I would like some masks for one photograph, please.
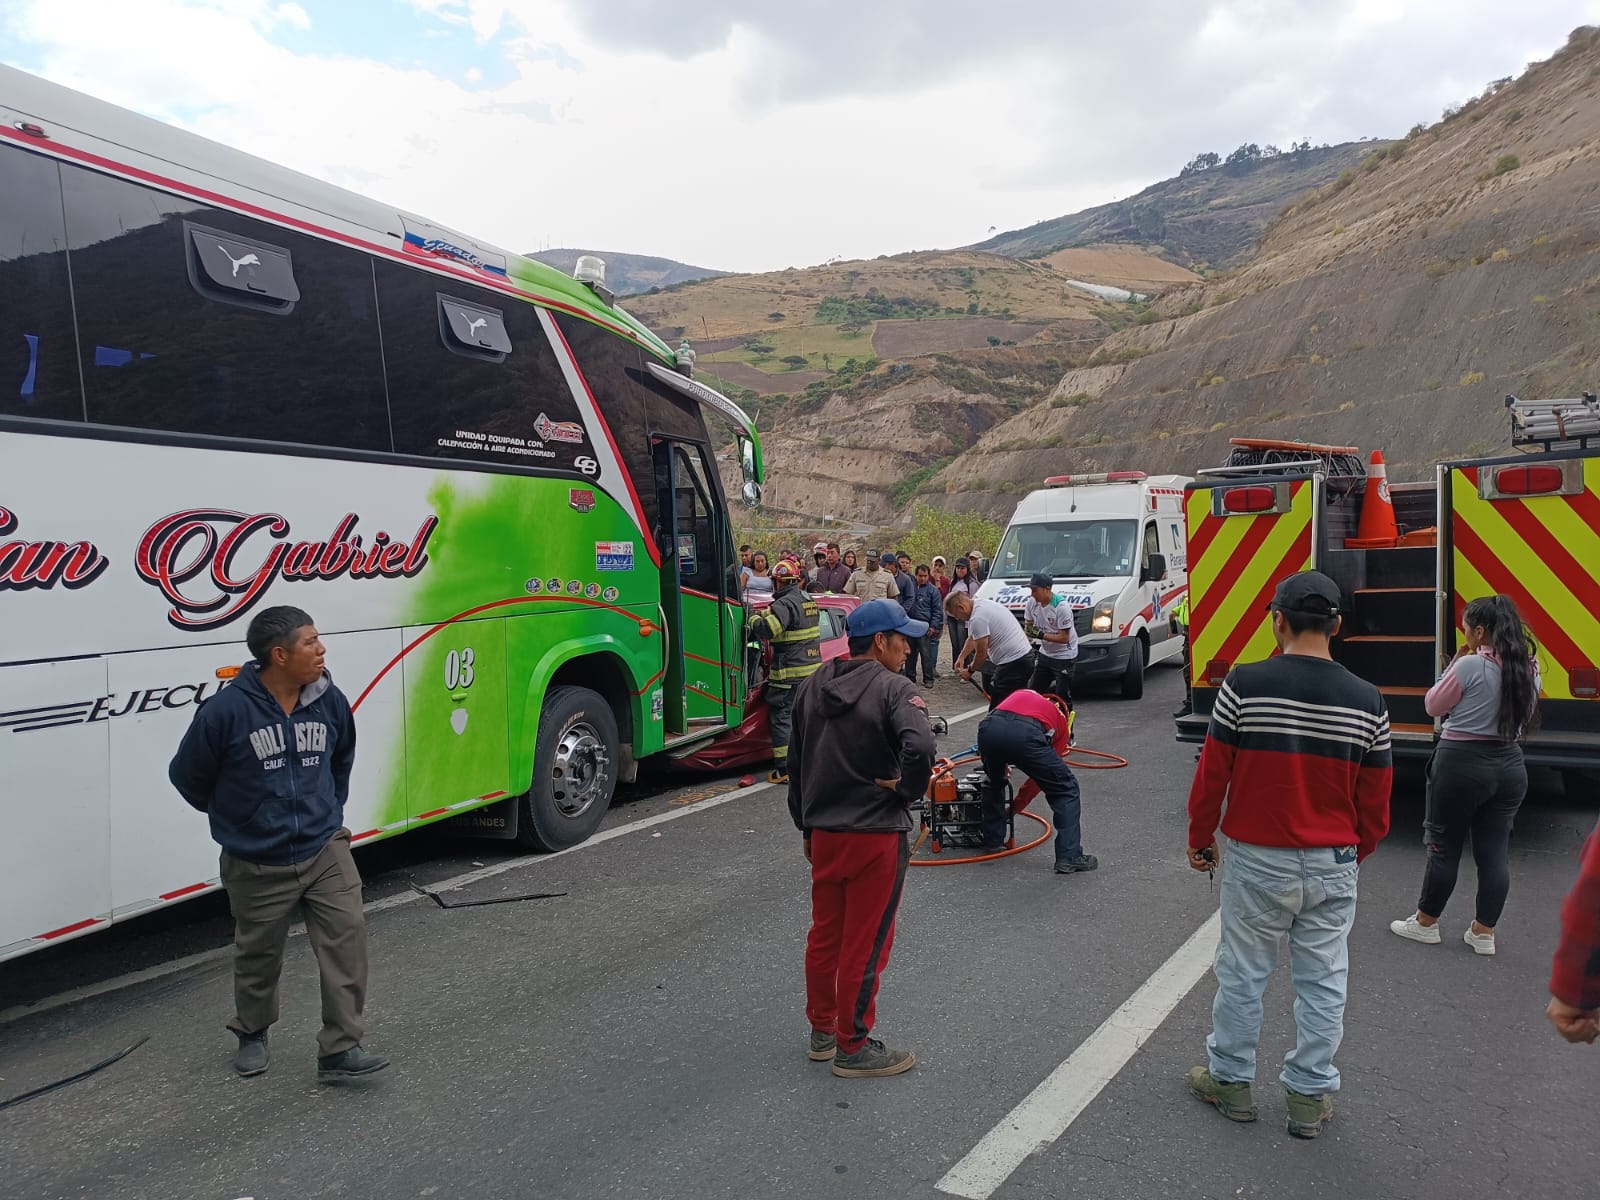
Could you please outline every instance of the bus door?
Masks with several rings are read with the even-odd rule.
[[[729,724],[728,706],[740,702],[737,623],[729,614],[739,606],[732,589],[730,537],[709,469],[705,448],[697,443],[658,438],[653,447],[660,527],[657,541],[662,549],[661,602],[670,638],[664,693],[665,732],[668,740]]]
[[[1185,499],[1190,617],[1189,628],[1193,714],[1177,718],[1179,740],[1203,741],[1217,691],[1233,666],[1270,657],[1277,652],[1267,608],[1279,581],[1288,575],[1311,568],[1317,528],[1319,478],[1222,477],[1188,485]]]

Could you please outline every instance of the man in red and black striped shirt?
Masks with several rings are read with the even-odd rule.
[[[1257,1113],[1252,1094],[1264,988],[1277,960],[1279,939],[1289,939],[1298,1041],[1279,1076],[1287,1091],[1288,1131],[1298,1137],[1318,1137],[1341,1080],[1332,1060],[1342,1038],[1348,971],[1348,937],[1355,913],[1358,867],[1388,831],[1392,765],[1388,715],[1379,691],[1332,660],[1329,645],[1339,629],[1342,600],[1338,586],[1324,574],[1308,570],[1282,581],[1270,605],[1272,629],[1282,655],[1233,669],[1220,689],[1190,795],[1189,864],[1200,871],[1222,863],[1221,938],[1214,967],[1218,983],[1206,1066],[1193,1068],[1188,1077],[1192,1092],[1235,1121],[1255,1121]],[[1227,854],[1216,843],[1219,818]]]

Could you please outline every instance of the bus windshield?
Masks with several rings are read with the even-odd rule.
[[[1014,524],[1007,530],[996,556],[993,575],[1007,578],[1024,578],[1041,571],[1056,577],[1093,578],[1131,574],[1137,522],[1129,519]]]

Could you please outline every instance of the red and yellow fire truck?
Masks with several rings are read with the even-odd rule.
[[[1435,743],[1438,725],[1424,710],[1423,697],[1457,647],[1462,612],[1468,599],[1501,592],[1515,599],[1538,645],[1542,681],[1540,723],[1525,745],[1528,761],[1568,771],[1569,793],[1586,772],[1600,771],[1600,403],[1587,393],[1581,400],[1527,402],[1508,397],[1514,445],[1528,451],[1511,456],[1441,463],[1430,482],[1392,484],[1371,478],[1357,448],[1235,439],[1229,466],[1201,472],[1186,495],[1192,712],[1176,718],[1179,741],[1202,741],[1217,690],[1232,666],[1276,653],[1267,607],[1278,581],[1294,572],[1314,567],[1334,578],[1344,595],[1345,623],[1332,649],[1336,660],[1380,688],[1389,706],[1396,756],[1426,757]],[[1392,537],[1371,538],[1362,511],[1381,494],[1392,504],[1396,524]]]

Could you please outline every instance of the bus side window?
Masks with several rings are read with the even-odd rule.
[[[391,450],[370,261],[365,253],[77,166],[62,165],[61,175],[87,417],[99,424],[228,438],[244,438],[371,451]],[[218,284],[238,270],[238,280],[257,275],[254,299]]]
[[[679,585],[712,594],[717,594],[719,573],[717,523],[703,462],[698,450],[679,446],[673,450],[677,460],[675,470],[675,498],[678,540]]]
[[[511,468],[533,468],[590,478],[574,464],[594,462],[589,436],[554,353],[530,303],[400,264],[375,262],[395,449],[396,453],[484,462]]]
[[[66,233],[62,213],[59,167],[53,160],[15,148],[0,145],[0,255],[0,414],[77,421],[84,420],[83,397],[78,368],[68,273]]]

